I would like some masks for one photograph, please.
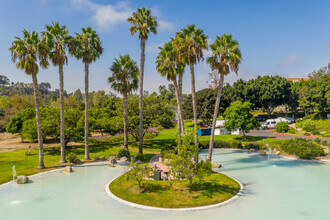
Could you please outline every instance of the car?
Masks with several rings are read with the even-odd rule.
[[[295,119],[291,117],[287,117],[286,119],[287,123],[292,124],[296,122],[296,120]]]

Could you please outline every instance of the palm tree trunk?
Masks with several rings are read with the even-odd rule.
[[[140,63],[140,67],[139,86],[139,154],[143,154],[143,136],[144,132],[143,125],[143,82],[144,72],[145,54],[145,39],[143,38],[141,38],[140,45],[141,52]]]
[[[127,123],[128,119],[127,114],[128,116],[127,109],[127,93],[124,93],[123,97],[124,107],[124,148],[128,150],[128,136]]]
[[[84,158],[85,160],[89,160],[90,159],[89,154],[89,147],[88,136],[89,132],[88,119],[88,105],[89,81],[89,63],[86,62],[85,65],[85,154]]]
[[[42,169],[45,168],[44,163],[44,158],[43,145],[43,141],[41,123],[41,118],[39,106],[39,96],[38,83],[36,73],[33,73],[32,76],[33,84],[34,96],[35,100],[36,116],[37,129],[38,137],[39,156],[39,160],[38,169]]]
[[[199,144],[198,143],[197,130],[197,117],[196,104],[195,89],[195,85],[194,68],[194,64],[191,63],[190,66],[191,81],[192,97],[193,112],[194,120],[194,129],[195,141],[195,145]]]
[[[64,99],[63,90],[64,85],[63,76],[63,64],[60,64],[59,67],[59,82],[60,86],[59,90],[60,94],[60,138],[61,154],[60,163],[67,163],[65,153],[66,149],[65,146],[65,142],[64,123]]]
[[[213,148],[214,140],[214,135],[216,122],[219,109],[219,107],[221,96],[224,80],[224,74],[221,74],[218,87],[216,103],[215,104],[214,114],[212,124],[212,128],[210,140],[208,156],[208,160],[211,161],[212,159]]]
[[[179,96],[180,102],[181,104],[179,105],[183,106],[181,105],[182,103],[182,88],[183,74],[179,74]],[[185,128],[184,127],[184,123],[182,111],[182,107],[181,109],[181,115],[180,119],[181,129],[181,133],[183,136]]]
[[[182,111],[181,106],[181,101],[179,95],[180,91],[179,91],[176,79],[174,79],[174,85],[177,102],[178,114],[178,120],[177,118],[178,122],[178,145],[181,145],[181,140],[182,130],[181,125],[182,127],[181,120]]]

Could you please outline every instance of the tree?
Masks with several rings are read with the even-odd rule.
[[[207,48],[207,37],[202,29],[196,27],[196,25],[187,25],[186,29],[181,29],[181,32],[177,33],[175,38],[173,42],[174,47],[176,47],[178,52],[178,57],[177,55],[179,61],[185,63],[190,66],[191,85],[192,93],[192,100],[194,119],[195,142],[196,146],[198,142],[197,131],[197,114],[196,107],[195,86],[194,65],[201,60],[203,60],[203,50]]]
[[[16,65],[17,68],[23,71],[28,75],[32,76],[34,95],[35,99],[36,117],[38,138],[39,156],[39,161],[38,168],[44,168],[44,162],[43,143],[41,123],[41,119],[39,107],[39,93],[38,86],[37,75],[39,71],[39,66],[46,69],[49,64],[47,60],[48,56],[49,49],[45,43],[40,40],[38,33],[34,31],[30,32],[26,30],[23,30],[23,39],[16,37],[9,49],[10,53],[11,51],[12,60]]]
[[[8,79],[9,78],[3,75],[0,75],[0,85],[9,85],[10,84],[10,80]]]
[[[82,33],[80,34],[77,33],[73,41],[74,45],[70,50],[70,53],[74,55],[78,60],[82,60],[85,66],[85,155],[84,159],[86,160],[90,159],[89,154],[89,148],[88,137],[89,133],[88,124],[88,97],[89,91],[88,93],[89,87],[89,65],[102,55],[103,49],[101,45],[101,41],[99,37],[95,31],[90,27],[82,28]]]
[[[251,113],[251,103],[247,102],[242,103],[241,101],[237,101],[232,103],[231,103],[230,107],[227,108],[224,114],[225,118],[226,121],[224,126],[225,128],[230,130],[234,130],[238,129],[242,131],[244,136],[244,140],[246,140],[246,136],[245,132],[260,127],[259,123]]]
[[[155,17],[151,15],[151,10],[144,7],[139,9],[138,7],[137,12],[133,12],[132,16],[128,18],[128,22],[132,24],[129,30],[133,37],[134,33],[139,33],[140,45],[141,54],[140,57],[140,64],[139,85],[139,154],[143,154],[143,130],[144,132],[143,125],[143,80],[144,74],[145,52],[145,43],[149,36],[149,32],[156,34],[158,25],[157,21]]]
[[[218,87],[216,102],[215,107],[212,124],[212,128],[210,140],[209,149],[208,160],[211,161],[212,157],[214,138],[215,127],[218,114],[219,105],[223,86],[224,82],[224,76],[229,74],[232,71],[237,74],[242,57],[238,41],[234,40],[232,35],[223,34],[221,37],[217,36],[213,44],[209,45],[212,52],[212,56],[207,59],[207,61],[210,65],[212,70],[216,70],[220,76]]]
[[[157,70],[161,75],[174,83],[175,92],[176,96],[178,113],[177,122],[178,120],[178,132],[179,142],[181,142],[181,135],[183,135],[184,129],[184,125],[182,117],[182,107],[179,86],[178,88],[177,77],[178,75],[183,74],[184,68],[184,64],[179,62],[177,62],[177,50],[173,47],[172,42],[167,42],[169,43],[165,43],[163,47],[159,47],[160,51],[156,59],[156,68]]]
[[[140,189],[142,188],[142,182],[144,178],[148,177],[149,173],[152,171],[150,167],[148,166],[144,166],[136,164],[138,163],[132,162],[131,161],[129,168],[126,175],[128,180],[133,180],[137,181]]]
[[[128,136],[127,123],[128,117],[127,104],[127,100],[128,94],[138,89],[138,77],[139,71],[135,61],[132,60],[129,55],[124,55],[119,57],[121,58],[115,60],[110,68],[111,72],[112,72],[112,76],[108,78],[109,83],[111,84],[111,88],[123,95],[124,109],[124,148],[128,149]]]
[[[49,57],[52,62],[53,66],[58,66],[59,76],[59,81],[60,103],[60,138],[61,152],[60,163],[66,163],[65,148],[65,141],[64,126],[65,122],[64,109],[64,97],[63,93],[64,87],[63,72],[63,68],[64,64],[68,64],[67,50],[72,44],[72,38],[69,33],[65,26],[60,26],[58,22],[50,24],[45,27],[46,31],[43,33],[44,37],[50,48]]]

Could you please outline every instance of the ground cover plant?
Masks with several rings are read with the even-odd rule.
[[[323,149],[320,145],[316,143],[311,140],[309,140],[301,138],[294,138],[296,139],[291,139],[283,140],[279,145],[281,149],[285,152],[289,154],[298,156],[299,158],[306,159],[313,159],[318,156],[324,156],[325,154]]]

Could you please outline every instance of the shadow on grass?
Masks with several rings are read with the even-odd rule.
[[[143,183],[143,188],[142,193],[151,193],[158,192],[162,191],[163,192],[167,190],[168,190],[168,186],[167,185],[165,186],[166,185],[163,186],[159,184],[153,183]]]
[[[216,183],[214,182],[205,182],[199,183],[201,182],[196,182],[194,183],[193,184],[193,191],[203,191],[202,195],[207,197],[209,198],[213,198],[214,194],[222,194],[229,193],[233,195],[235,195],[238,191],[240,189],[236,189],[228,186],[228,185]]]

